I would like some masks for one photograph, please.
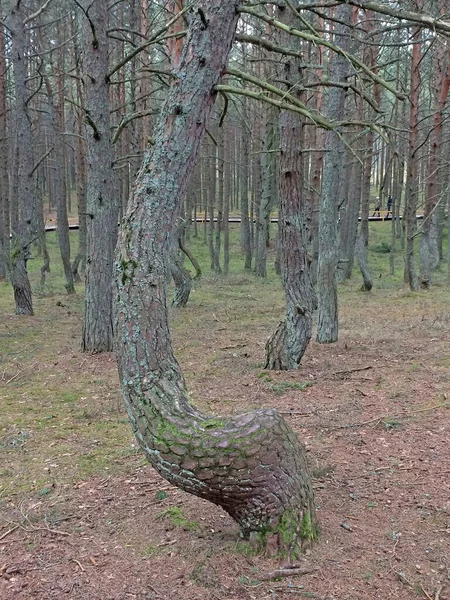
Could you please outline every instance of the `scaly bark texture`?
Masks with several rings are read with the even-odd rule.
[[[222,506],[239,524],[247,536],[253,535],[263,544],[271,544],[289,556],[295,555],[303,544],[316,538],[317,530],[312,490],[303,449],[292,429],[275,410],[260,410],[243,415],[224,418],[208,418],[189,403],[181,370],[174,356],[168,324],[166,283],[171,240],[205,127],[215,99],[214,87],[224,69],[237,24],[237,0],[211,0],[206,4],[197,3],[194,7],[179,66],[155,131],[153,147],[146,155],[120,231],[116,267],[117,299],[117,355],[124,400],[137,439],[152,464],[165,478],[187,491]]]
[[[117,237],[118,205],[118,192],[114,184],[113,159],[110,132],[109,86],[106,77],[108,70],[107,1],[103,0],[84,1],[90,19],[83,15],[85,105],[87,125],[87,231],[86,286],[82,347],[85,352],[107,352],[113,350],[113,316],[112,312],[113,292],[112,280],[113,276],[114,249]]]
[[[317,283],[318,305],[318,318],[317,341],[321,343],[329,343],[337,341],[338,336],[337,266],[339,256],[338,231],[339,185],[343,169],[344,147],[337,131],[326,131],[324,144],[328,151],[325,155],[322,180],[322,190],[319,219],[319,250]],[[343,50],[348,51],[350,46],[349,27],[351,21],[352,7],[344,4],[337,9],[336,16],[339,21],[336,25],[335,36],[335,43],[340,46]],[[331,120],[339,121],[343,119],[345,104],[345,89],[337,87],[330,90],[325,110],[327,117]],[[349,70],[349,64],[346,58],[339,55],[334,55],[330,75],[331,80],[345,84]]]

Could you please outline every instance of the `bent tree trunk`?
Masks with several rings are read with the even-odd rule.
[[[185,490],[221,506],[239,523],[245,535],[253,537],[263,545],[270,544],[291,557],[298,553],[302,545],[316,538],[317,530],[312,489],[303,448],[291,428],[275,410],[261,410],[234,417],[214,418],[206,416],[190,404],[181,370],[174,356],[168,324],[167,301],[167,276],[171,238],[204,130],[214,102],[214,88],[226,64],[237,22],[237,0],[211,0],[202,11],[194,10],[177,73],[156,129],[153,147],[146,155],[121,228],[116,261],[117,305],[117,356],[124,400],[136,437],[151,463],[166,479]]]

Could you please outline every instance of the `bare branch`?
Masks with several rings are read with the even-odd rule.
[[[413,23],[421,27],[429,29],[433,31],[439,31],[448,35],[450,34],[450,22],[424,14],[402,9],[397,9],[389,5],[381,4],[374,2],[369,2],[357,0],[344,0],[349,4],[365,10],[369,10]]]
[[[131,122],[136,119],[152,115],[157,114],[157,111],[153,110],[143,111],[134,113],[124,117],[122,119],[118,125],[116,130],[112,139],[112,144],[115,144],[124,128]]]
[[[55,147],[51,147],[38,161],[33,167],[30,173],[29,172],[29,177],[33,177],[32,176],[46,158],[53,152],[54,148]]]
[[[121,68],[138,54],[149,46],[159,41],[160,36],[164,33],[178,20],[191,8],[192,4],[190,4],[178,13],[156,32],[149,40],[137,47],[116,64],[107,75],[107,80],[109,81],[113,74]],[[179,32],[173,36],[176,37],[184,36],[186,32]]]
[[[343,56],[355,67],[361,70],[373,80],[389,91],[394,95],[400,99],[404,100],[404,95],[399,92],[386,81],[375,73],[361,61],[354,56],[346,52],[336,45],[326,39],[307,32],[298,30],[287,25],[269,16],[245,6],[241,6],[237,9],[240,13],[249,14],[289,34],[306,40],[316,45],[321,45],[326,47],[334,52]]]
[[[46,1],[42,6],[42,7],[28,17],[23,21],[24,26],[26,25],[33,20],[39,17],[45,10],[48,6],[52,0],[46,0]]]

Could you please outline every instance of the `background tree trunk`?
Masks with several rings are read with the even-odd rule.
[[[337,131],[326,131],[324,144],[328,151],[325,153],[323,170],[319,220],[319,250],[317,283],[318,305],[318,316],[317,341],[321,343],[329,343],[337,341],[338,337],[337,267],[339,258],[338,229],[339,186],[343,168],[344,147]],[[345,4],[337,8],[336,16],[339,22],[335,27],[335,43],[347,52],[350,46],[349,27],[351,21],[352,7]],[[331,89],[327,98],[326,111],[327,116],[330,120],[339,121],[343,119],[345,104],[345,89],[337,87]],[[339,55],[334,55],[329,78],[334,81],[345,83],[349,70],[349,64],[346,58]]]
[[[85,7],[89,7],[88,17],[83,17],[84,45],[84,76],[87,129],[87,247],[86,274],[85,305],[82,346],[84,352],[107,352],[113,349],[112,289],[114,250],[117,234],[118,208],[118,193],[114,184],[113,160],[110,131],[109,87],[107,82],[108,64],[107,10],[107,0],[93,0],[93,2],[85,2]]]
[[[16,228],[12,230],[12,239],[10,256],[11,266],[11,281],[14,289],[15,305],[16,314],[33,315],[32,294],[27,269],[27,262],[31,255],[31,244],[37,237],[35,176],[33,171],[34,163],[32,124],[28,108],[30,93],[27,86],[28,77],[27,66],[27,39],[25,30],[23,6],[18,0],[13,1],[8,23],[12,40],[11,57],[14,73],[15,107],[14,115],[17,129],[17,150],[14,156],[17,162],[12,167],[17,174],[17,196],[18,218]]]

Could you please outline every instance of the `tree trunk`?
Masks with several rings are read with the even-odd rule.
[[[409,148],[407,168],[406,191],[405,199],[406,227],[406,245],[405,268],[404,276],[405,282],[409,284],[411,290],[414,291],[418,289],[418,279],[415,268],[414,257],[414,243],[417,223],[416,215],[419,191],[419,183],[417,149],[418,118],[419,110],[420,78],[421,48],[420,40],[421,38],[421,30],[416,28],[412,37],[414,44],[412,48],[411,63],[410,108],[409,135]]]
[[[297,115],[288,111],[281,111],[279,123],[280,157],[279,195],[280,199],[279,207],[281,258],[281,271],[286,301],[286,316],[266,344],[266,357],[265,368],[280,370],[297,369],[310,341],[312,333],[312,318],[316,305],[316,297],[312,287],[310,276],[310,260],[308,256],[308,219],[310,215],[310,205],[306,187],[304,183],[306,165],[305,156],[302,152],[305,144],[305,132],[303,120]],[[285,59],[280,78],[288,83],[288,89],[301,89],[303,81],[303,74],[296,59]],[[284,10],[279,10],[281,18],[285,20],[287,25],[295,24],[294,15],[287,16]],[[296,92],[299,99],[303,99],[301,92]],[[287,45],[291,40],[286,40]]]
[[[262,545],[272,543],[283,553],[295,557],[301,546],[316,538],[317,532],[312,489],[303,448],[289,426],[275,410],[260,410],[243,415],[224,418],[208,418],[189,403],[181,370],[173,354],[168,322],[166,283],[171,234],[180,210],[202,137],[216,95],[213,89],[224,69],[237,23],[237,0],[210,0],[200,11],[195,4],[175,81],[171,87],[154,135],[154,146],[146,156],[121,229],[117,260],[117,355],[124,399],[136,436],[151,463],[165,478],[185,490],[222,506],[240,525],[245,535],[259,539]]]
[[[80,62],[81,58],[79,55],[78,46],[75,46],[76,76],[76,96],[77,102],[81,109],[76,116],[76,128],[77,134],[75,152],[75,166],[77,189],[77,209],[79,229],[78,232],[78,248],[77,255],[74,260],[72,266],[74,281],[81,282],[80,272],[85,273],[87,245],[87,223],[86,214],[87,210],[86,187],[86,146],[84,138],[84,128],[83,124],[84,110],[84,101],[82,88]]]
[[[239,157],[241,165],[240,175],[241,179],[240,189],[241,197],[241,226],[240,233],[241,247],[244,253],[245,260],[244,264],[244,268],[250,270],[252,261],[252,248],[249,215],[249,192],[250,174],[249,170],[250,152],[250,133],[247,129],[249,116],[248,115],[247,100],[243,98],[242,113],[243,118],[242,129],[241,156]]]
[[[27,42],[24,21],[23,5],[15,1],[12,5],[8,23],[11,33],[11,60],[14,70],[15,116],[17,131],[17,149],[15,156],[17,162],[12,169],[17,172],[18,212],[17,229],[12,231],[12,238],[10,258],[11,262],[11,280],[14,291],[16,314],[29,315],[33,314],[31,285],[28,277],[27,264],[30,257],[30,248],[32,243],[37,237],[35,180],[33,170],[34,162],[32,126],[28,108],[29,96],[27,85],[28,76],[27,67]]]
[[[3,29],[0,25],[0,279],[9,277],[10,247],[10,202],[9,195],[8,156],[7,123],[6,79],[7,71],[5,58],[4,37]]]
[[[272,164],[270,152],[272,148],[273,128],[274,114],[272,108],[264,104],[262,108],[264,116],[263,119],[263,144],[260,167],[261,171],[261,191],[258,203],[256,222],[255,245],[255,272],[257,276],[264,278],[267,276],[267,246],[268,232],[270,224],[270,215],[272,200],[272,189],[271,182],[273,175],[271,164]]]
[[[56,199],[57,217],[57,233],[60,252],[66,282],[65,286],[68,294],[75,293],[74,281],[72,268],[70,260],[70,243],[68,215],[64,181],[65,171],[64,165],[63,132],[58,125],[55,110],[54,96],[49,78],[45,74],[44,78],[47,94],[48,121],[51,139],[51,141],[54,146],[55,168],[53,179],[54,190]]]
[[[84,352],[107,352],[113,350],[113,340],[112,287],[114,250],[117,233],[118,207],[118,193],[114,184],[113,160],[110,131],[109,87],[106,78],[108,69],[107,4],[106,0],[95,0],[84,3],[89,7],[88,18],[83,16],[84,42],[84,76],[87,128],[87,248],[85,304],[82,347]],[[91,26],[96,30],[94,36]]]
[[[329,150],[325,154],[323,172],[319,220],[319,250],[317,284],[318,302],[318,318],[317,341],[321,343],[329,343],[337,341],[338,336],[337,266],[339,257],[338,234],[339,185],[343,167],[344,147],[337,131],[328,131],[325,136],[325,147]],[[341,21],[336,25],[336,36],[335,43],[347,52],[350,48],[349,27],[351,21],[352,7],[344,4],[337,9],[336,17]],[[345,90],[341,88],[332,88],[328,96],[326,113],[329,119],[339,121],[343,119],[345,104]],[[349,70],[349,64],[346,58],[339,55],[334,55],[330,76],[332,80],[345,83]]]
[[[430,134],[430,156],[428,162],[428,173],[426,178],[424,219],[420,244],[420,271],[421,285],[427,289],[432,283],[432,274],[439,264],[440,260],[439,235],[441,211],[439,209],[441,201],[441,192],[440,179],[441,165],[442,127],[444,112],[450,85],[450,51],[447,51],[444,41],[437,35],[434,46],[433,64],[433,73],[431,85],[434,102],[433,128]],[[441,1],[441,14],[444,14],[444,7]]]
[[[307,208],[303,192],[303,159],[299,150],[303,143],[303,123],[296,114],[284,110],[280,117],[280,139],[281,147],[280,168],[281,172],[280,187],[281,251],[281,268],[286,300],[286,317],[266,344],[266,355],[265,368],[280,370],[297,369],[303,355],[310,341],[312,333],[312,320],[313,312],[316,307],[316,298],[311,284],[307,248],[307,230],[306,226]]]

